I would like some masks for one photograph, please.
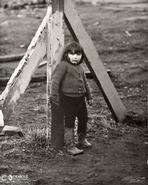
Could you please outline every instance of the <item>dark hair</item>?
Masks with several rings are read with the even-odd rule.
[[[72,53],[81,53],[82,55],[82,57],[79,63],[82,63],[84,57],[84,53],[83,49],[79,43],[74,41],[66,45],[64,50],[62,59],[69,62],[68,54],[69,52]]]

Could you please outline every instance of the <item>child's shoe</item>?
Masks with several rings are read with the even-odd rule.
[[[88,141],[85,137],[85,136],[80,134],[78,140],[78,144],[76,145],[80,148],[88,148],[92,147],[92,144],[89,142]]]
[[[72,146],[68,148],[67,151],[69,154],[74,156],[77,155],[81,154],[85,151],[81,149],[80,149],[75,146]]]
[[[74,129],[72,128],[65,128],[65,139],[67,148],[67,152],[71,155],[76,155],[84,153],[83,152],[83,150],[78,148],[74,145]]]
[[[78,146],[82,148],[88,148],[92,147],[92,144],[89,142],[88,141],[86,138],[84,140],[78,143]]]

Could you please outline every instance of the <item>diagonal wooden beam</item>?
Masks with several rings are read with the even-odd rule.
[[[86,63],[89,69],[92,73],[96,81],[96,82],[101,90],[109,108],[114,116],[115,120],[120,121],[121,121],[125,118],[126,110],[120,99],[120,98],[116,90],[107,73],[100,58],[92,41],[85,29],[80,19],[73,3],[72,0],[65,0],[64,8],[65,20],[66,23],[74,39],[78,41],[82,46],[84,50],[85,54]]]
[[[46,54],[46,28],[47,22],[49,18],[51,15],[51,6],[48,10],[47,13],[42,22],[40,26],[30,44],[28,48],[26,53],[20,62],[12,75],[9,80],[5,89],[0,96],[0,109],[1,109],[4,116],[4,121],[6,122],[9,118],[15,107],[17,103],[17,101],[20,97],[25,91],[28,86],[29,83],[34,72],[43,58]]]

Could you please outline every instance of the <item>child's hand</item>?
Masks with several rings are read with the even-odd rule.
[[[48,101],[51,103],[53,103],[57,105],[58,106],[59,106],[59,102],[58,99],[55,98],[51,96],[52,97],[49,97]]]
[[[87,101],[88,105],[92,106],[93,102],[93,99],[90,99]]]

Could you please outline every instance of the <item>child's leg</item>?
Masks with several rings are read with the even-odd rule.
[[[77,116],[78,120],[78,135],[81,135],[79,134],[86,136],[87,127],[88,115],[87,110],[86,103],[84,98],[82,98],[80,102],[78,103],[80,103],[78,112]]]
[[[75,117],[73,116],[71,116],[67,114],[65,114],[65,139],[66,145],[73,145],[74,143],[74,127]]]
[[[76,108],[75,103],[76,103],[73,98],[68,97],[64,96],[62,100],[63,110],[64,108],[65,124],[65,140],[67,147],[67,152],[71,154],[72,155],[77,155],[83,153],[83,150],[81,150],[76,147],[75,148],[74,141],[74,131],[75,117],[76,119],[75,113]]]
[[[68,128],[74,128],[75,118],[75,103],[72,98],[68,97],[63,95],[62,98],[62,104],[64,112],[65,120],[65,127]]]
[[[92,144],[88,142],[86,138],[87,126],[88,116],[86,104],[85,99],[82,99],[81,102],[79,109],[78,116],[77,114],[78,120],[78,145],[79,147],[83,147],[85,148],[93,146],[91,145]]]
[[[57,149],[62,149],[64,144],[64,115],[63,110],[61,106],[57,106],[55,103],[51,102],[51,123],[52,121],[51,128],[51,141],[53,146]]]

